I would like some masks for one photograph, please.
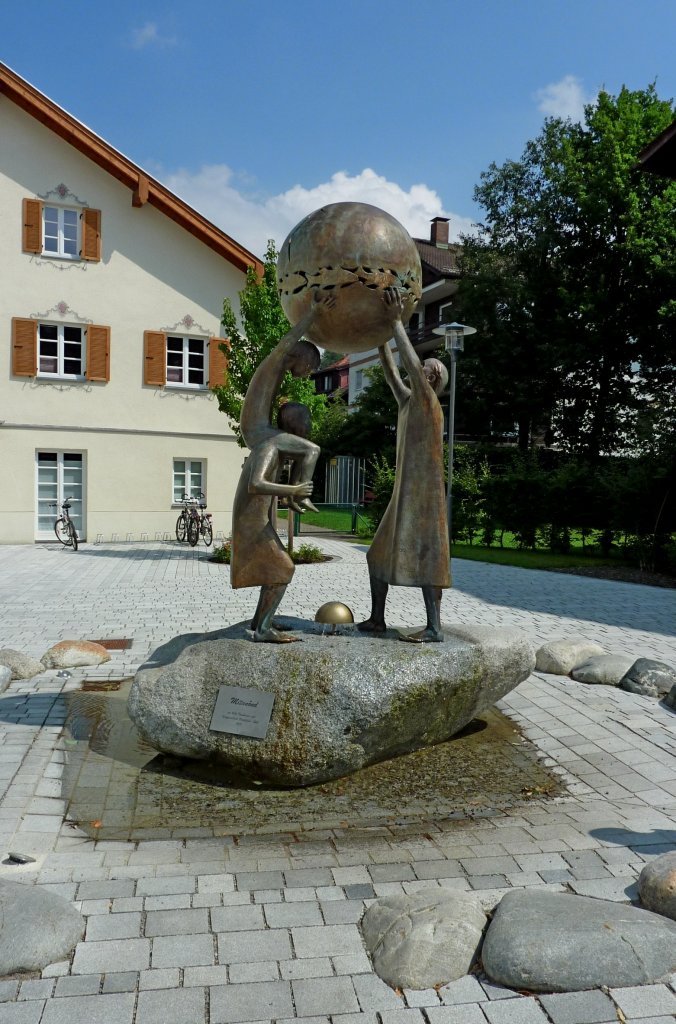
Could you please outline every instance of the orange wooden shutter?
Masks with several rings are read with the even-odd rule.
[[[24,199],[22,206],[22,248],[24,252],[40,254],[42,250],[42,203],[38,200]]]
[[[209,340],[209,377],[208,384],[210,388],[224,385],[227,379],[228,359],[228,354],[222,351],[219,346],[224,345],[229,351],[230,345],[230,340],[212,336]]]
[[[37,321],[17,318],[12,319],[12,375],[34,377],[37,373]]]
[[[110,327],[104,326],[90,325],[87,330],[86,378],[89,380],[106,382],[110,380]]]
[[[144,335],[144,383],[149,385],[162,386],[166,385],[166,336],[164,332],[146,331]]]
[[[84,260],[93,261],[100,261],[101,257],[101,210],[85,208],[82,212],[82,246],[81,255]]]

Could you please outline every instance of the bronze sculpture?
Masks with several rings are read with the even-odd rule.
[[[400,634],[401,639],[417,642],[438,642],[443,640],[440,618],[442,589],[450,587],[451,581],[443,466],[443,414],[437,396],[444,388],[447,378],[446,368],[435,358],[421,364],[401,321],[403,302],[396,288],[387,288],[383,294],[383,301],[392,325],[393,335],[401,361],[408,375],[408,385],[403,383],[389,346],[380,346],[379,352],[386,379],[398,403],[396,474],[392,497],[367,554],[372,602],[371,617],[357,626],[361,631],[379,633],[385,632],[385,602],[390,584],[421,587],[427,614],[426,627],[413,635]]]
[[[335,303],[333,296],[316,292],[311,309],[286,335],[255,371],[243,403],[240,424],[243,437],[251,451],[243,467],[234,501],[231,572],[232,588],[261,586],[261,593],[251,625],[254,641],[279,643],[292,642],[298,638],[281,633],[273,627],[272,620],[294,571],[294,564],[281,543],[271,520],[272,504],[274,496],[287,496],[291,510],[315,509],[310,500],[312,489],[312,475],[319,453],[319,447],[308,440],[311,425],[309,410],[299,403],[288,403],[280,409],[277,429],[271,423],[272,406],[286,370],[297,376],[306,376],[319,366],[319,353],[315,346],[300,339],[314,320]],[[277,480],[286,458],[294,460],[289,483],[284,485]]]

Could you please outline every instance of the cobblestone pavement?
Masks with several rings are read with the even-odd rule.
[[[134,644],[99,669],[75,670],[68,680],[48,671],[26,683],[13,683],[0,699],[0,850],[29,854],[35,862],[21,866],[0,865],[0,877],[42,885],[74,902],[87,919],[87,932],[71,958],[31,977],[0,980],[0,1024],[218,1024],[302,1020],[303,1024],[653,1024],[674,1021],[676,984],[536,996],[515,994],[473,974],[438,990],[394,992],[378,979],[365,955],[357,925],[365,905],[375,897],[434,885],[474,891],[489,909],[512,887],[544,888],[621,901],[633,899],[638,872],[649,859],[676,846],[676,740],[673,714],[649,698],[536,673],[500,703],[567,786],[566,796],[434,817],[424,823],[412,820],[236,835],[195,828],[176,837],[161,829],[137,842],[92,840],[65,822],[60,780],[68,757],[61,693],[80,688],[83,678],[120,679],[130,675],[154,647],[178,633],[218,628],[252,614],[255,592],[229,590],[228,568],[208,562],[204,549],[149,542],[141,545],[84,545],[77,553],[49,546],[0,546],[0,643],[39,657],[58,639],[131,638]],[[653,657],[676,664],[676,591],[456,560],[454,589],[444,597],[444,620],[518,628],[539,644],[576,633],[601,643],[608,652]],[[325,600],[343,600],[362,618],[369,609],[364,547],[318,538],[333,562],[299,568],[279,611],[311,617]],[[388,609],[392,624],[417,625],[423,612],[420,593],[393,587]]]

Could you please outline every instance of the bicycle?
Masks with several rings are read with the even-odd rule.
[[[178,542],[184,542],[187,538],[189,525],[191,521],[194,510],[194,506],[196,499],[184,493],[181,500],[184,506],[176,521],[176,537]]]
[[[67,497],[61,507],[62,511],[62,515],[55,520],[54,527],[55,534],[58,540],[65,546],[72,546],[75,552],[78,548],[78,539],[75,527],[70,517],[69,513],[71,497]],[[57,502],[50,503],[51,507],[57,508]]]
[[[194,547],[197,543],[200,533],[207,547],[212,544],[213,538],[212,515],[206,511],[207,506],[205,501],[201,500],[198,503],[199,512],[196,507],[191,510],[191,516],[188,527],[188,543]],[[204,499],[204,495],[200,493],[200,499]]]

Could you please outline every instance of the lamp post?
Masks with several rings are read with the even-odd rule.
[[[459,352],[464,351],[464,337],[477,333],[475,328],[455,322],[450,324],[445,324],[433,329],[433,333],[444,336],[445,342],[445,351],[449,354],[450,362],[448,425],[448,459],[447,502],[447,522],[449,545],[449,550],[452,542],[452,487],[454,435],[455,397],[456,367]]]

